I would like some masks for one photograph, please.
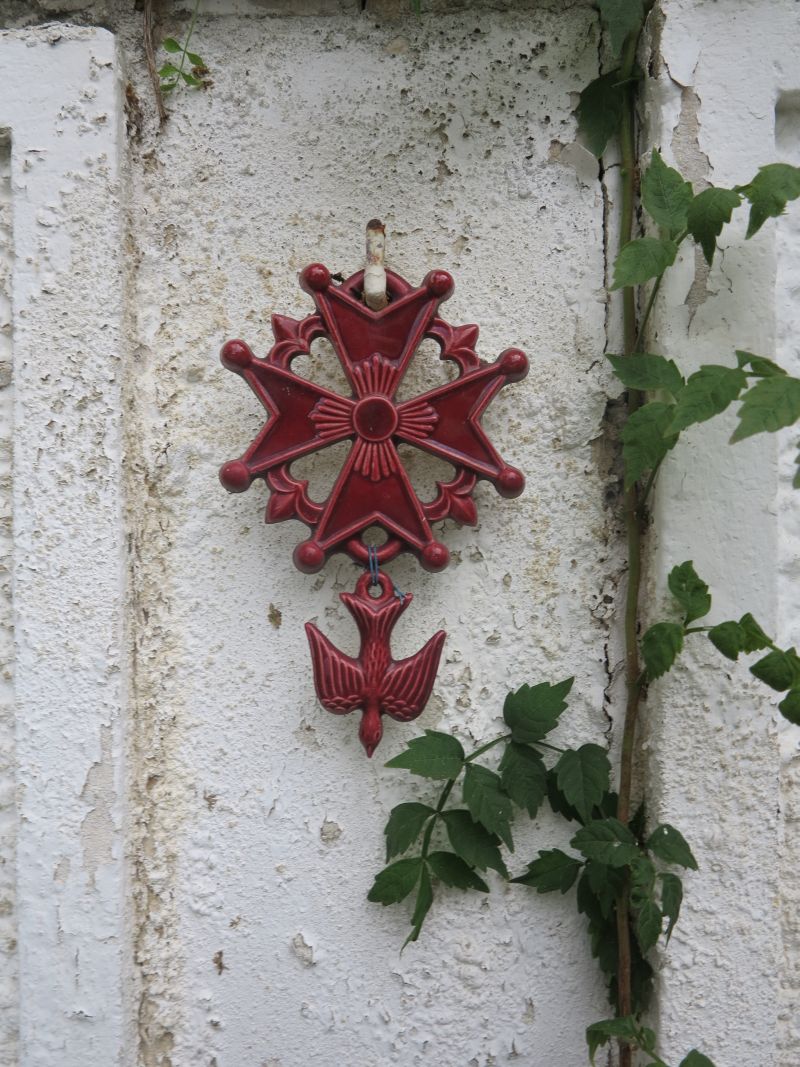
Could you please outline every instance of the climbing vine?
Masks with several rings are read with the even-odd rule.
[[[695,243],[711,266],[720,235],[738,208],[748,208],[747,240],[800,195],[800,169],[778,162],[761,167],[751,179],[731,189],[711,186],[699,192],[653,148],[639,184],[636,106],[644,75],[636,63],[639,39],[655,0],[597,0],[614,66],[583,89],[577,111],[583,143],[600,159],[613,140],[620,146],[622,191],[619,239],[611,289],[622,292],[623,351],[606,357],[626,391],[626,417],[620,433],[628,571],[624,626],[626,699],[620,758],[614,775],[606,749],[591,743],[563,750],[549,738],[565,710],[573,679],[524,685],[506,696],[503,711],[506,731],[468,754],[452,734],[428,730],[386,765],[441,784],[438,794],[394,807],[385,828],[387,865],[376,877],[368,899],[386,906],[414,897],[408,942],[418,939],[439,885],[465,891],[489,892],[482,874],[491,868],[505,879],[542,893],[571,894],[588,927],[590,949],[606,981],[615,1016],[592,1024],[585,1033],[591,1062],[603,1044],[618,1041],[620,1067],[630,1067],[637,1049],[652,1064],[669,1067],[656,1053],[657,1035],[641,1023],[654,976],[648,957],[661,938],[667,944],[680,915],[683,893],[681,871],[698,867],[682,832],[667,823],[650,828],[644,803],[634,807],[633,782],[639,710],[649,684],[670,671],[689,640],[707,640],[728,660],[754,656],[749,672],[781,695],[779,711],[791,722],[800,726],[800,659],[793,648],[781,649],[749,612],[709,627],[703,624],[713,605],[710,590],[689,560],[674,566],[667,578],[675,613],[642,631],[641,560],[651,498],[661,464],[685,430],[737,405],[738,422],[730,444],[764,432],[774,432],[800,421],[800,382],[769,358],[739,349],[685,377],[676,359],[644,350],[647,326],[662,281],[685,242]],[[516,876],[509,871],[514,821],[523,813],[533,819],[545,803],[571,827],[564,847],[543,850]],[[678,1067],[715,1067],[709,1057],[692,1048]],[[642,208],[643,236],[633,235],[637,201]],[[800,467],[793,484],[800,489]]]

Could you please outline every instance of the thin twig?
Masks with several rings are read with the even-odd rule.
[[[150,78],[159,118],[159,126],[163,127],[167,119],[167,114],[164,103],[159,76],[157,71],[153,41],[152,0],[145,0],[143,12],[143,32],[148,73]]]

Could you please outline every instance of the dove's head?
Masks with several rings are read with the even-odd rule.
[[[382,737],[382,723],[378,705],[369,703],[363,712],[359,730],[359,737],[368,757],[372,756]]]

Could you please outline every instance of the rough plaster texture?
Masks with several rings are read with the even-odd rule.
[[[597,68],[596,18],[585,8],[560,17],[545,8],[520,15],[481,12],[385,22],[381,16],[215,21],[201,26],[196,46],[213,71],[214,91],[176,99],[168,128],[135,168],[137,364],[131,443],[136,459],[136,594],[147,615],[137,633],[137,684],[147,912],[140,927],[142,1057],[149,1064],[349,1062],[410,1065],[431,1060],[480,1065],[532,1058],[582,1060],[581,1022],[603,1010],[603,996],[575,941],[582,923],[549,901],[532,924],[527,896],[496,887],[490,903],[455,900],[434,911],[423,941],[398,956],[409,920],[402,908],[381,910],[363,899],[381,858],[381,828],[389,807],[416,787],[363,757],[353,722],[330,717],[316,707],[301,623],[314,617],[338,645],[352,650],[355,634],[336,597],[355,580],[353,565],[336,559],[318,579],[297,574],[288,561],[300,527],[263,527],[264,496],[226,497],[216,485],[216,464],[240,451],[263,418],[257,406],[215,360],[222,339],[241,334],[262,354],[269,345],[268,312],[303,315],[311,305],[295,284],[298,268],[317,258],[346,273],[360,265],[364,220],[378,213],[389,225],[391,266],[414,280],[436,265],[454,270],[458,288],[445,313],[452,322],[480,322],[484,356],[515,342],[531,352],[533,371],[525,385],[499,400],[486,422],[499,447],[530,473],[529,493],[511,506],[480,489],[481,528],[445,531],[455,559],[447,574],[431,577],[406,560],[391,571],[416,600],[396,635],[400,655],[443,624],[451,634],[425,725],[456,729],[468,744],[493,731],[506,688],[532,677],[564,678],[575,668],[575,634],[581,647],[573,715],[564,736],[603,736],[604,623],[590,617],[598,594],[594,539],[609,537],[602,483],[590,456],[606,403],[597,357],[604,343],[602,190],[555,157],[574,140],[573,95]],[[378,756],[391,757],[411,731],[389,728]],[[335,467],[326,458],[311,467],[312,484],[329,483]],[[409,392],[441,372],[428,360],[409,382]],[[308,372],[324,377],[331,353],[318,346]],[[545,819],[535,835],[539,843],[557,838]],[[431,466],[419,464],[419,478],[431,487]]]
[[[126,1030],[122,975],[129,957],[124,926],[123,853],[122,706],[126,672],[123,644],[125,570],[120,477],[121,236],[118,191],[120,111],[114,39],[106,30],[56,28],[0,35],[0,128],[10,132],[13,353],[13,413],[3,410],[13,427],[13,581],[16,825],[16,912],[19,1006],[19,1064],[119,1064]],[[2,1056],[13,1057],[16,1004],[8,996],[2,1021],[9,1038]],[[16,977],[5,969],[14,927],[4,914],[3,970],[10,994]],[[3,756],[11,749],[3,718]],[[12,694],[4,679],[4,706]],[[4,893],[4,912],[14,899]],[[3,237],[10,235],[5,211]],[[3,805],[10,792],[4,780]]]
[[[12,244],[10,162],[10,142],[7,136],[0,139],[0,665],[0,808],[0,1065],[12,1067],[16,1059],[17,1007],[17,936],[14,905],[16,893],[16,864],[15,860],[17,823],[15,797],[16,778],[15,763],[13,687],[13,605],[11,585],[12,535],[12,506],[11,491],[13,428],[12,354],[11,345],[11,298]]]
[[[800,729],[779,719],[782,766],[781,783],[782,839],[780,877],[783,957],[780,964],[780,988],[777,1067],[792,1067],[800,1057],[800,884],[796,873],[800,870]],[[798,449],[796,435],[788,431],[782,436],[779,461],[778,515],[779,519],[778,628],[787,645],[800,646],[800,597],[797,580],[800,561],[800,513],[792,483]],[[780,221],[777,234],[776,319],[776,348],[781,364],[800,377],[800,316],[797,309],[800,292],[800,211],[795,203]],[[776,146],[780,157],[800,167],[800,90],[783,87],[776,106]]]
[[[14,252],[16,755],[1,691],[0,760],[15,765],[19,824],[4,805],[14,786],[0,761],[0,861],[17,866],[16,889],[0,868],[0,1025],[8,1064],[155,1067],[293,1067],[305,1063],[578,1066],[586,1061],[581,1028],[607,1011],[576,919],[562,901],[495,883],[488,899],[449,897],[431,915],[423,939],[399,956],[408,916],[363,899],[382,857],[381,829],[390,806],[425,786],[380,767],[416,729],[391,725],[374,761],[365,761],[352,721],[327,715],[315,703],[302,622],[315,618],[338,646],[354,650],[354,630],[336,595],[354,584],[354,567],[337,558],[316,579],[296,573],[288,562],[300,525],[264,527],[260,492],[227,498],[216,481],[217,464],[242,450],[263,418],[248,390],[216,362],[220,342],[237,334],[265,353],[272,310],[301,317],[311,305],[295,284],[298,269],[317,258],[346,273],[359,267],[364,220],[378,213],[388,222],[391,266],[414,281],[439,265],[457,276],[447,320],[479,322],[485,359],[516,343],[531,354],[531,376],[496,401],[485,423],[502,452],[528,472],[528,492],[513,503],[480,488],[478,529],[444,528],[454,564],[441,576],[400,560],[390,571],[416,598],[397,630],[396,654],[407,654],[440,625],[450,632],[434,696],[420,725],[456,730],[467,745],[492,735],[505,690],[523,681],[577,675],[563,739],[602,741],[618,707],[617,601],[624,588],[613,457],[600,432],[611,383],[599,353],[618,344],[615,310],[604,305],[605,231],[615,212],[616,167],[604,175],[574,139],[575,94],[598,70],[597,16],[583,3],[436,3],[422,20],[407,16],[406,2],[208,0],[194,42],[212,70],[209,91],[174,95],[166,128],[157,134],[141,43],[141,20],[128,3],[45,0],[2,5],[16,25],[59,16],[109,25],[116,34],[56,26],[0,36],[0,62],[16,92],[0,102],[0,129],[11,128],[12,179],[0,196],[0,242],[9,239],[4,197],[12,199]],[[706,680],[704,659],[689,656],[681,670],[682,693],[662,685],[647,704],[656,788],[653,814],[684,827],[701,858],[702,876],[687,879],[686,913],[662,969],[658,1007],[668,1060],[698,1043],[722,1066],[794,1067],[797,1061],[796,740],[783,737],[784,834],[776,817],[779,760],[769,701],[743,671]],[[652,136],[696,181],[739,182],[775,154],[775,105],[779,148],[799,151],[793,56],[799,37],[795,4],[772,2],[770,21],[732,0],[723,24],[719,4],[667,2],[648,117]],[[723,430],[699,429],[665,470],[650,588],[662,599],[665,570],[691,555],[712,583],[719,619],[747,606],[788,638],[799,614],[786,588],[796,571],[796,512],[778,485],[773,441],[737,446],[732,474]],[[662,295],[655,339],[689,364],[728,358],[736,344],[793,358],[794,215],[747,245],[737,233],[710,274],[689,258]],[[519,867],[538,849],[565,842],[563,830],[544,816],[518,844]],[[336,385],[330,352],[316,344],[306,372]],[[325,491],[339,455],[304,465],[313,487]],[[187,12],[165,4],[160,34],[184,32]],[[118,185],[123,79],[129,186]],[[407,394],[443,373],[427,352]],[[413,469],[423,491],[443,472],[427,460]],[[16,980],[23,1004],[16,1057]],[[6,389],[0,427],[12,436]],[[784,585],[773,583],[778,551]]]
[[[745,671],[723,661],[701,640],[675,673],[654,689],[648,710],[658,815],[683,826],[695,848],[702,872],[687,879],[686,909],[662,967],[658,1013],[665,1058],[680,1058],[694,1042],[723,1067],[749,1063],[787,1066],[798,1063],[796,880],[797,730],[786,731],[784,772],[785,836],[781,874],[777,739],[773,699]],[[775,106],[796,90],[800,19],[794,4],[755,5],[730,2],[722,20],[718,4],[669,1],[663,5],[659,76],[650,100],[651,138],[701,188],[705,182],[728,186],[746,181],[762,163],[797,154],[796,114],[787,117],[776,148]],[[789,499],[789,463],[777,464],[777,440],[763,437],[731,447],[726,443],[735,423],[734,414],[689,431],[666,463],[660,482],[650,586],[657,604],[663,597],[667,570],[690,557],[714,594],[713,622],[751,611],[786,645],[797,639],[797,504]],[[744,242],[746,211],[741,211],[710,271],[687,253],[663,290],[654,328],[654,342],[689,370],[708,362],[733,363],[735,347],[778,354],[797,369],[796,344],[790,338],[796,319],[798,252],[791,218],[769,226],[751,242]]]

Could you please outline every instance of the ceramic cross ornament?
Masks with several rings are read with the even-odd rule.
[[[386,270],[385,307],[373,311],[364,301],[364,271],[337,285],[326,267],[315,263],[301,272],[300,285],[313,299],[317,310],[300,321],[277,314],[271,318],[275,342],[265,358],[257,358],[243,340],[228,341],[220,351],[223,365],[243,377],[266,409],[268,420],[242,456],[222,466],[219,480],[230,492],[243,492],[258,478],[269,488],[266,522],[295,518],[309,526],[309,536],[294,549],[294,564],[307,574],[319,571],[332,553],[344,553],[369,570],[357,581],[355,592],[341,597],[358,624],[362,643],[358,658],[344,656],[312,624],[307,624],[317,693],[323,706],[339,715],[362,708],[361,741],[370,756],[381,738],[383,713],[407,722],[421,714],[432,688],[445,635],[441,631],[414,656],[398,662],[390,657],[390,630],[412,598],[398,593],[380,568],[405,550],[414,554],[427,571],[440,571],[448,565],[449,549],[433,534],[432,525],[448,518],[473,526],[478,518],[471,494],[479,478],[489,480],[504,497],[517,497],[525,487],[522,473],[499,457],[481,424],[482,413],[503,385],[523,379],[529,367],[524,352],[511,347],[488,365],[475,354],[478,326],[451,326],[439,316],[439,305],[453,293],[454,281],[446,271],[431,271],[418,288]],[[437,341],[442,359],[456,363],[459,376],[406,401],[397,401],[398,388],[423,339]],[[326,501],[311,499],[307,482],[291,472],[293,461],[346,440],[353,442]],[[323,336],[331,342],[349,384],[350,395],[341,395],[292,372],[293,359],[309,353],[312,342]],[[439,482],[433,501],[419,500],[397,449],[403,442],[449,462],[456,471],[451,481]],[[365,531],[377,525],[386,532],[386,541],[377,547],[364,542]],[[380,586],[377,597],[370,594],[370,586]]]

